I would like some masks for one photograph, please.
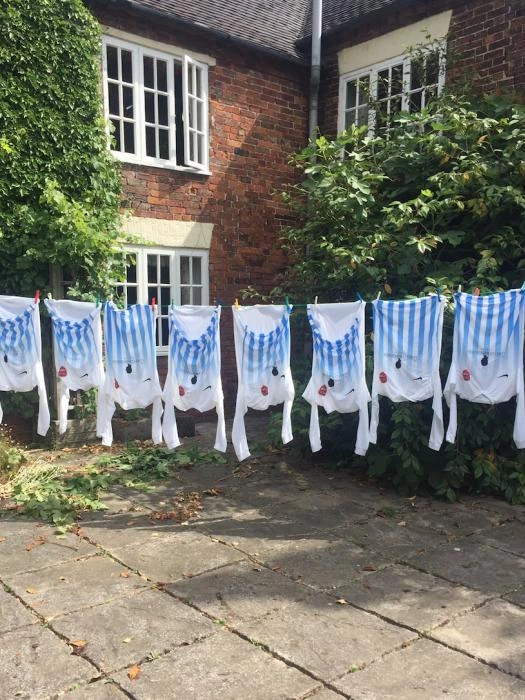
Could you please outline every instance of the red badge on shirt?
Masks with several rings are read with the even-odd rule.
[[[464,369],[462,373],[462,376],[465,381],[469,381],[471,379],[471,375],[468,369]]]
[[[318,390],[319,395],[324,396],[327,394],[327,386],[323,384],[319,389],[319,392]]]
[[[379,375],[379,379],[381,383],[387,383],[387,374],[384,372],[380,372]]]
[[[114,382],[115,389],[119,389],[119,385],[120,386],[116,378],[115,377]]]
[[[58,376],[61,377],[66,377],[67,375],[67,369],[63,366],[61,366],[58,371]]]
[[[183,386],[179,385],[178,392],[179,390],[179,396],[182,397],[185,395],[185,390]]]
[[[262,385],[261,388],[261,392],[263,396],[267,396],[269,391],[267,386],[266,385]]]

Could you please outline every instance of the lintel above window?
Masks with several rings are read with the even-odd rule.
[[[442,92],[445,81],[445,42],[437,42],[413,55],[401,56],[340,76],[339,108],[338,131],[343,131],[353,124],[360,126],[367,125],[372,134],[379,129],[389,130],[396,115],[402,111],[412,113],[420,111],[435,97]]]
[[[208,93],[208,66],[186,55],[176,56],[137,44],[106,36],[103,39],[103,79],[105,115],[110,126],[111,149],[115,156],[127,162],[208,173],[209,164]]]

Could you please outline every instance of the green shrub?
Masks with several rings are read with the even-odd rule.
[[[380,290],[384,298],[401,299],[439,289],[450,297],[460,283],[466,289],[480,288],[483,293],[521,286],[525,275],[525,108],[501,99],[480,98],[476,101],[447,95],[416,115],[401,114],[391,132],[368,136],[364,128],[352,127],[333,141],[322,136],[292,160],[305,178],[282,195],[299,218],[299,224],[285,231],[284,244],[293,260],[284,287],[292,299],[319,297],[319,301],[349,301],[359,292],[370,301]],[[460,489],[500,493],[512,502],[525,502],[525,458],[514,447],[511,436],[515,401],[492,407],[459,402],[458,442],[435,453],[427,447],[432,417],[430,404],[394,404],[382,398],[378,447],[371,446],[367,456],[369,475],[390,481],[403,492],[429,491],[453,501]],[[352,429],[349,417],[329,417],[322,430],[327,457],[340,462],[342,439]],[[445,318],[442,360],[442,380],[446,378],[451,356],[453,317],[450,303]],[[308,411],[296,411],[295,434],[306,444]],[[371,314],[367,314],[367,374],[372,365]],[[304,364],[304,338],[295,349]],[[294,374],[303,385],[310,368]],[[346,461],[356,464],[348,451]]]

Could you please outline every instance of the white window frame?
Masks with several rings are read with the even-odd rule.
[[[181,287],[190,285],[181,285],[180,276],[180,258],[186,256],[192,258],[197,257],[201,259],[201,284],[192,286],[201,286],[201,306],[209,305],[209,254],[208,250],[189,248],[168,248],[148,246],[126,246],[122,249],[125,255],[134,255],[136,259],[136,284],[129,284],[125,281],[118,284],[117,287],[137,286],[137,302],[143,304],[149,304],[148,285],[148,255],[160,255],[169,257],[170,283],[170,304],[181,305]],[[158,345],[157,350],[158,355],[166,355],[168,351],[168,345]],[[161,300],[156,298],[156,303],[158,307],[158,319],[163,315],[159,304]],[[159,279],[157,286],[161,284]]]
[[[409,108],[411,94],[421,91],[418,87],[415,91],[410,89],[411,66],[412,59],[411,55],[404,54],[379,63],[340,75],[339,87],[338,134],[345,130],[345,118],[346,112],[353,108],[346,109],[346,100],[347,84],[352,81],[367,78],[369,82],[369,87],[372,103],[376,102],[377,98],[378,74],[382,71],[393,67],[402,64],[403,70],[401,101],[401,111],[406,112]],[[424,56],[438,50],[440,59],[438,69],[437,94],[441,94],[445,85],[445,63],[446,41],[441,41],[432,44],[421,51]],[[376,123],[376,110],[370,106],[368,112],[368,127],[370,135],[374,135]],[[424,107],[425,88],[432,86],[423,85],[422,107]],[[358,110],[356,110],[356,118],[358,115]]]
[[[102,66],[104,113],[110,136],[109,92],[107,60],[107,46],[113,46],[132,53],[134,117],[135,127],[135,154],[111,149],[112,154],[121,161],[183,171],[197,172],[201,174],[210,175],[209,166],[209,126],[208,103],[208,66],[185,54],[179,55],[165,52],[105,34],[102,38]],[[168,116],[168,129],[170,141],[169,160],[146,155],[146,137],[145,90],[152,91],[144,86],[144,57],[150,57],[167,62]],[[180,63],[182,72],[183,136],[185,147],[185,164],[177,164],[176,141],[175,96],[173,62]],[[187,116],[190,98],[203,104],[202,129],[198,131],[204,141],[202,163],[195,158],[189,160],[189,146],[191,127]],[[188,70],[199,70],[201,74],[201,94],[188,96]]]

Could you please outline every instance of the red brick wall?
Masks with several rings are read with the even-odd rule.
[[[525,86],[525,0],[471,0],[465,3],[454,0],[425,0],[425,2],[414,2],[414,7],[404,7],[372,19],[356,28],[341,31],[323,40],[323,50],[324,60],[322,81],[320,122],[322,131],[327,134],[336,134],[337,126],[339,79],[336,53],[343,48],[354,45],[446,10],[453,10],[448,46],[450,65],[447,72],[447,86],[453,84],[454,80],[470,80],[473,86],[486,92],[515,92],[522,100]]]
[[[279,231],[289,213],[275,194],[294,178],[294,171],[288,164],[289,155],[304,147],[307,137],[307,71],[304,67],[281,61],[194,33],[177,30],[166,23],[162,26],[133,14],[113,14],[95,6],[94,13],[102,24],[216,57],[217,65],[209,68],[210,122],[210,176],[206,176],[151,167],[123,164],[123,187],[126,206],[132,209],[133,215],[187,221],[214,223],[210,257],[210,302],[218,299],[229,305],[248,284],[265,293],[277,284],[285,263],[285,257],[279,246]],[[223,355],[223,383],[230,407],[237,386],[232,336],[231,311],[224,307],[221,327]]]

